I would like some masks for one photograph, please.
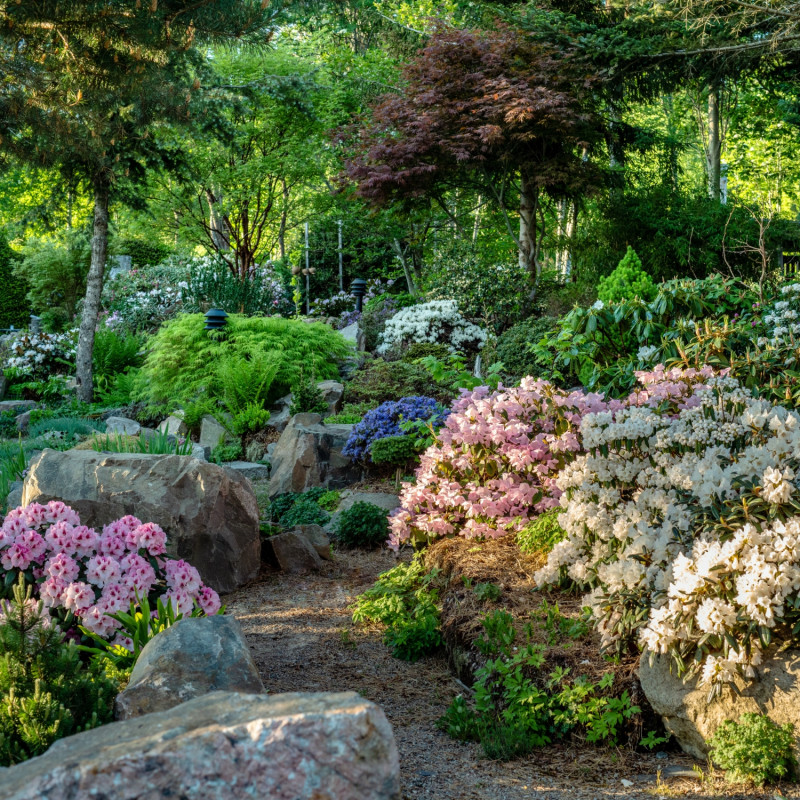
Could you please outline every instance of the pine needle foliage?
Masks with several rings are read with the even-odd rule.
[[[49,623],[41,604],[32,599],[31,586],[26,587],[22,576],[14,589],[12,602],[3,603],[3,613],[0,617],[0,766],[10,766],[42,753],[57,739],[98,726],[112,719],[113,701],[118,687],[95,667],[83,664],[75,643],[64,641],[60,627]]]
[[[163,326],[153,339],[139,378],[139,398],[155,404],[166,402],[190,402],[205,394],[224,399],[226,391],[232,400],[243,388],[232,381],[231,368],[222,366],[227,359],[239,359],[235,363],[242,368],[242,360],[249,362],[248,370],[262,399],[272,401],[286,394],[299,379],[303,370],[311,370],[321,380],[338,378],[337,363],[350,353],[351,347],[339,334],[323,323],[308,323],[292,320],[231,315],[222,334],[204,331],[204,318],[199,314],[182,314]],[[278,363],[269,388],[264,379]],[[245,390],[245,396],[253,392],[252,387]]]

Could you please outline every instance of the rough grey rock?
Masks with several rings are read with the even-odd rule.
[[[0,413],[15,412],[18,414],[31,410],[37,407],[37,402],[26,400],[6,400],[1,402],[0,403]]]
[[[271,456],[271,476],[269,490],[270,498],[289,491],[300,492],[318,486],[328,486],[332,488],[342,488],[360,480],[361,470],[342,451],[352,431],[353,425],[324,425],[320,414],[298,414],[293,417],[282,434]]]
[[[235,617],[216,615],[209,617],[186,617],[157,635],[144,647],[133,669],[127,688],[117,696],[115,704],[115,718],[120,720],[166,710],[199,696],[215,691],[237,692],[249,694],[263,693],[264,688],[240,626]]]
[[[15,420],[15,424],[18,431],[23,434],[26,434],[30,426],[32,410],[28,410],[16,416]]]
[[[271,415],[269,420],[266,425],[272,428],[279,432],[283,432],[291,419],[291,411],[292,395],[288,394],[277,401],[271,410]]]
[[[234,471],[250,480],[263,480],[269,478],[269,467],[263,464],[254,463],[242,461],[234,461],[232,462],[226,462],[223,466]]]
[[[213,449],[228,438],[228,434],[225,428],[212,416],[207,415],[202,418],[199,442],[201,446]]]
[[[275,559],[282,570],[292,573],[304,573],[321,569],[322,561],[316,549],[305,535],[296,529],[268,537],[265,541],[270,546]]]
[[[328,380],[317,383],[318,389],[322,392],[324,399],[328,406],[325,416],[335,415],[341,411],[342,407],[342,400],[344,391],[344,387],[342,383],[332,380]]]
[[[325,531],[321,526],[313,524],[296,526],[293,530],[303,535],[323,560],[332,560],[331,545],[330,539]]]
[[[127,436],[138,436],[142,430],[142,426],[135,420],[124,417],[117,416],[113,416],[106,419],[106,433],[111,434],[119,434]]]
[[[101,526],[128,514],[159,524],[168,535],[168,554],[186,559],[198,569],[204,581],[219,592],[230,592],[255,578],[260,565],[259,509],[250,483],[236,473],[188,456],[136,454],[104,454],[88,450],[46,451],[31,462],[23,493],[23,503],[62,500],[77,511],[83,524]]]
[[[276,800],[400,800],[399,758],[391,728],[381,709],[353,692],[333,694],[290,694],[267,696],[213,692],[166,711],[111,724],[57,741],[44,755],[0,772],[0,799],[5,800],[66,800],[70,798],[125,798],[129,800],[152,800],[168,796],[190,800],[250,800],[255,797]]]
[[[657,656],[651,668],[648,653],[643,653],[639,668],[639,677],[642,690],[656,713],[662,716],[666,729],[673,734],[684,751],[698,758],[705,759],[709,750],[707,742],[722,722],[727,719],[737,720],[743,713],[763,713],[778,724],[792,723],[800,730],[800,650],[788,650],[773,658],[767,653],[762,663],[756,670],[757,676],[754,681],[735,680],[735,690],[725,689],[720,697],[709,702],[708,687],[698,687],[696,678],[685,683],[669,671],[669,658]]]
[[[191,455],[192,457],[202,461],[207,461],[208,459],[209,453],[207,453],[207,449],[198,443],[192,442],[192,448]]]
[[[10,484],[10,490],[6,501],[7,509],[13,509],[18,507],[22,504],[23,482],[21,481],[15,481]]]
[[[339,332],[346,340],[354,345],[357,351],[363,351],[365,348],[365,335],[356,321],[350,325],[340,330]]]
[[[173,436],[177,436],[186,434],[188,430],[183,420],[183,412],[178,410],[161,422],[157,429],[158,433],[166,433]]]

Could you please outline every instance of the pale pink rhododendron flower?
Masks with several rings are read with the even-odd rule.
[[[197,570],[187,562],[161,558],[166,551],[166,534],[156,523],[145,523],[131,515],[106,525],[101,533],[81,523],[75,511],[60,501],[53,501],[46,505],[35,504],[11,510],[0,526],[0,564],[6,572],[25,573],[26,580],[33,578],[34,594],[64,625],[73,625],[72,618],[85,629],[104,639],[111,639],[122,624],[108,615],[129,611],[132,603],[147,597],[154,607],[159,598],[165,603],[172,601],[174,611],[184,614],[196,613],[215,614],[220,610],[219,597],[213,589],[204,585]],[[5,577],[0,569],[0,581]]]

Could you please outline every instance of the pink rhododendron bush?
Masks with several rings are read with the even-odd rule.
[[[21,573],[53,617],[67,629],[79,626],[106,640],[118,636],[116,643],[129,648],[130,642],[116,633],[122,624],[110,615],[130,610],[132,602],[147,598],[154,608],[159,597],[165,606],[169,603],[176,614],[204,613],[210,615],[219,612],[221,602],[215,591],[203,584],[196,569],[184,561],[165,559],[166,535],[158,525],[127,516],[106,526],[99,532],[81,524],[78,514],[62,502],[53,501],[44,506],[35,503],[9,511],[0,529],[0,584],[8,594]]]
[[[700,674],[701,681],[716,692],[737,674],[751,678],[769,643],[795,641],[800,631],[800,501],[797,490],[800,473],[800,414],[755,398],[732,378],[720,376],[707,379],[680,409],[673,402],[654,406],[632,403],[584,416],[581,425],[582,451],[556,478],[563,511],[558,520],[568,537],[553,548],[547,565],[535,576],[541,585],[567,577],[591,591],[586,600],[606,646],[622,646],[637,640],[652,653],[670,654],[681,673]]]
[[[390,546],[396,548],[406,541],[419,545],[454,533],[469,538],[496,537],[521,530],[535,515],[558,505],[562,492],[557,480],[560,471],[582,451],[579,430],[584,416],[629,406],[660,406],[667,404],[675,410],[690,398],[697,387],[712,374],[710,370],[665,371],[661,366],[654,371],[636,373],[641,386],[625,401],[606,401],[601,395],[564,391],[543,380],[525,378],[517,388],[500,388],[492,393],[486,386],[462,395],[453,405],[453,411],[433,444],[423,455],[414,484],[405,483],[401,496],[401,508],[391,520]]]

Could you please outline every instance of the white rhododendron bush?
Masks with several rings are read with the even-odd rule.
[[[453,300],[436,300],[402,309],[386,322],[378,352],[387,354],[392,348],[406,346],[416,343],[436,343],[448,346],[453,353],[462,353],[479,349],[485,344],[487,336],[484,330],[465,319],[459,312],[457,302]]]
[[[681,673],[700,674],[701,682],[716,690],[736,676],[751,677],[770,643],[789,641],[800,633],[800,505],[796,485],[800,471],[800,415],[755,398],[730,377],[708,377],[689,399],[678,402],[668,399],[658,406],[625,404],[619,408],[584,416],[581,426],[582,452],[556,478],[564,511],[558,518],[568,537],[552,550],[547,565],[535,576],[542,585],[567,577],[591,591],[586,599],[606,646],[625,646],[637,640],[652,654],[670,654]]]

